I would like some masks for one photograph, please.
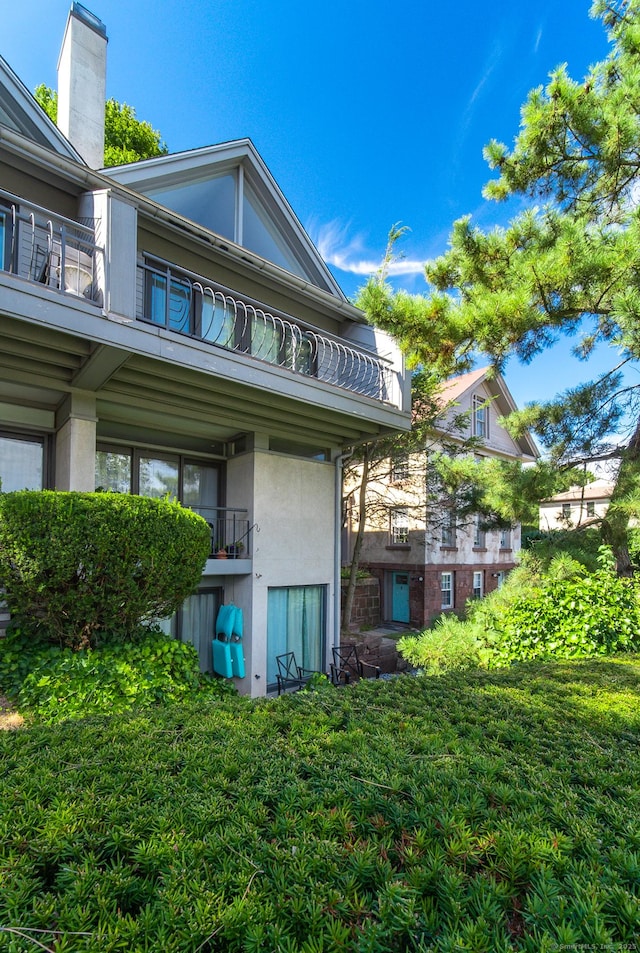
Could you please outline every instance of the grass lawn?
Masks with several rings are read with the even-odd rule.
[[[482,951],[640,950],[640,658],[630,657],[584,662],[519,665],[504,671],[368,682],[336,691],[330,687],[258,703],[237,698],[126,715],[0,732],[0,951],[152,951],[156,953],[224,951],[326,953],[334,951]]]

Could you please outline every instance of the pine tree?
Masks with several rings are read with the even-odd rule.
[[[601,19],[611,42],[611,55],[591,68],[584,81],[573,81],[564,65],[553,72],[546,86],[532,90],[522,110],[521,126],[512,148],[492,140],[484,155],[497,176],[485,186],[484,197],[498,201],[516,198],[529,204],[507,227],[482,232],[467,216],[454,224],[448,252],[425,267],[432,291],[423,297],[389,293],[370,282],[364,297],[375,321],[397,335],[414,361],[447,373],[467,367],[477,353],[485,353],[499,369],[512,354],[526,363],[565,335],[579,335],[575,350],[584,360],[587,377],[589,357],[603,344],[611,347],[611,369],[547,403],[528,407],[513,420],[511,426],[535,429],[555,464],[605,457],[619,457],[620,465],[612,502],[602,528],[604,540],[613,547],[621,574],[631,572],[627,543],[628,518],[640,495],[640,384],[626,382],[623,375],[640,357],[640,0],[596,0],[590,14]],[[615,434],[626,421],[631,436],[626,445],[615,446]]]

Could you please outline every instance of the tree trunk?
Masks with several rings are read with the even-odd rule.
[[[370,457],[370,448],[368,444],[363,448],[362,473],[358,496],[358,525],[350,567],[350,571],[342,618],[342,631],[348,632],[349,630],[356,588],[357,576],[366,525],[366,498],[369,475]]]

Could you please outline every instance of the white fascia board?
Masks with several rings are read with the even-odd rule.
[[[37,130],[56,152],[85,166],[83,159],[57,127],[49,118],[26,87],[4,59],[0,55],[0,81],[21,108],[30,122],[35,126]]]

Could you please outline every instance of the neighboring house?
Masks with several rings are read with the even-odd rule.
[[[613,483],[602,479],[598,479],[584,486],[574,486],[567,490],[541,502],[539,508],[539,528],[543,531],[571,529],[590,524],[597,524],[606,514],[614,487]]]
[[[90,491],[96,488],[176,498],[203,515],[212,528],[212,549],[198,590],[167,625],[178,638],[195,644],[204,670],[212,669],[211,642],[218,605],[233,602],[243,610],[246,674],[238,690],[260,696],[275,680],[275,655],[294,648],[302,665],[326,670],[339,627],[339,525],[342,451],[348,444],[410,427],[410,396],[401,356],[391,338],[367,325],[362,314],[346,299],[249,139],[100,171],[107,39],[104,26],[77,3],[68,16],[58,78],[61,116],[70,115],[64,136],[49,120],[4,60],[0,59],[0,477],[3,491],[30,487]]]
[[[368,516],[360,564],[379,579],[382,620],[420,627],[427,625],[444,611],[461,610],[468,599],[481,597],[499,586],[515,563],[520,547],[520,525],[507,529],[484,529],[479,517],[470,517],[462,523],[443,498],[435,507],[428,497],[428,454],[424,452],[389,462],[385,485],[371,488],[385,499],[385,507]],[[529,434],[515,441],[497,421],[517,408],[501,375],[489,376],[488,369],[483,368],[455,378],[443,386],[439,396],[444,410],[438,428],[449,444],[473,436],[482,442],[473,454],[532,463],[539,454]],[[356,526],[352,519],[344,558],[348,562]],[[462,430],[451,427],[455,418],[461,418]]]

